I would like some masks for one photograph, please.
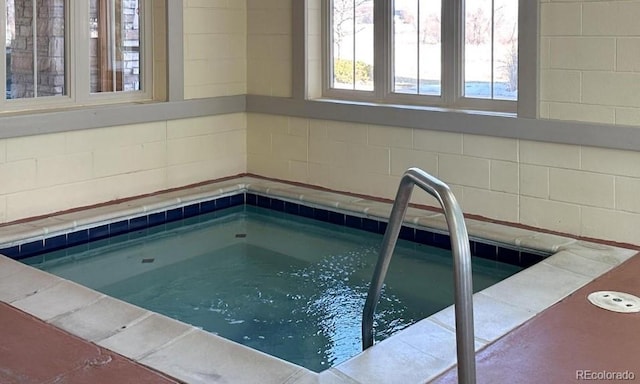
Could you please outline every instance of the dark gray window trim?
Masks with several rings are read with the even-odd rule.
[[[512,115],[501,115],[476,112],[368,103],[360,103],[331,100],[302,100],[267,96],[247,95],[247,112],[289,116],[305,118],[402,127],[507,138],[565,144],[589,146],[626,150],[640,151],[640,127],[543,119],[519,118]]]
[[[171,120],[214,115],[246,112],[246,99],[244,95],[211,98],[153,103],[107,105],[71,110],[0,116],[0,139],[96,128]]]

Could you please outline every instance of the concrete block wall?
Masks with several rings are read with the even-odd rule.
[[[95,129],[0,140],[0,178],[4,180],[0,188],[0,223],[148,193],[242,173],[246,171],[246,122],[245,113]]]
[[[184,24],[184,81],[185,85],[184,94],[186,99],[247,94],[247,12],[245,0],[183,0]]]
[[[248,93],[272,96],[291,97],[292,83],[291,21],[292,17],[291,8],[291,0],[273,0],[269,1],[255,0],[247,0],[247,59],[248,63],[247,72]]]
[[[95,204],[210,180],[246,172],[246,117],[244,113],[233,114],[77,131],[0,140],[0,223],[51,213],[77,207]],[[185,98],[189,99],[242,94],[246,94],[246,2],[238,0],[212,1],[184,0]],[[155,39],[157,58],[164,57],[164,39]],[[165,11],[155,1],[154,12],[159,15]],[[161,22],[154,25],[159,34],[166,29]],[[157,60],[155,64],[160,68],[166,67],[164,60]]]
[[[541,117],[556,119],[584,121],[628,125],[640,125],[640,99],[638,90],[640,86],[640,23],[636,20],[640,14],[640,1],[595,1],[575,0],[559,1],[541,0],[541,7],[540,66],[541,86]]]
[[[499,220],[582,236],[637,244],[640,238],[640,203],[637,197],[640,192],[640,153],[606,149],[405,128],[306,119],[260,114],[248,114],[248,171],[256,174],[372,196],[394,198],[402,172],[416,165],[449,184],[465,212]],[[435,206],[439,203],[425,193],[416,190],[412,198],[413,202]]]

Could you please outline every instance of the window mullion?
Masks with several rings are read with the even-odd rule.
[[[333,52],[333,45],[331,36],[332,30],[331,26],[332,18],[332,11],[331,7],[332,5],[330,0],[322,0],[321,5],[321,18],[322,22],[321,29],[321,37],[322,51],[321,58],[323,63],[322,78],[322,94],[325,95],[331,90],[331,75],[334,71]]]
[[[32,51],[33,73],[33,97],[36,98],[38,97],[38,52],[37,48],[38,44],[38,11],[36,1],[34,0],[32,3],[32,41]]]
[[[518,97],[517,109],[519,117],[533,118],[537,118],[539,113],[539,59],[538,55],[539,49],[539,20],[540,6],[538,2],[520,0],[518,7]]]
[[[392,12],[392,1],[386,0],[375,0],[374,3],[374,91],[376,100],[382,100],[387,97],[391,91],[391,79],[393,71],[392,60],[393,55],[392,52],[391,28]]]
[[[89,47],[90,36],[89,15],[89,1],[82,1],[78,2],[72,2],[74,19],[70,26],[75,29],[74,33],[70,34],[71,43],[68,45],[76,52],[70,52],[74,68],[71,68],[70,77],[74,82],[72,89],[74,93],[72,96],[78,102],[82,103],[87,102],[89,95],[90,73],[90,65],[89,60],[90,56]]]
[[[495,99],[495,93],[494,95],[495,89],[495,0],[491,0],[491,26],[490,30],[491,36],[490,34],[491,50],[491,80],[490,84],[491,90],[490,88],[491,99]]]
[[[462,85],[464,82],[463,75],[464,49],[464,28],[463,19],[464,5],[463,0],[442,1],[442,44],[443,48],[442,59],[442,96],[445,104],[450,105],[456,104],[464,95]]]
[[[0,12],[0,40],[3,46],[2,50],[2,58],[0,61],[0,79],[2,79],[0,86],[0,90],[2,93],[2,97],[0,97],[0,110],[3,110],[3,105],[6,101],[6,96],[7,88],[6,90],[7,76],[6,60],[7,54],[6,39],[7,39],[6,35],[7,13],[6,5],[7,4],[3,3],[4,6]]]

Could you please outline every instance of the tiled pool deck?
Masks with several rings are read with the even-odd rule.
[[[191,383],[229,382],[234,383],[421,383],[433,380],[454,366],[456,359],[453,308],[449,307],[379,343],[354,358],[318,374],[182,323],[106,296],[97,292],[0,256],[0,300],[53,326],[178,380]],[[469,219],[466,222],[470,236],[510,246],[518,246],[554,254],[541,262],[485,290],[474,295],[476,351],[484,348],[580,288],[633,256],[638,251]],[[230,196],[243,191],[277,197],[281,200],[331,209],[358,217],[380,219],[387,218],[392,207],[387,203],[251,177],[243,177],[56,216],[0,228],[0,248],[9,248],[17,244],[59,235],[142,215],[149,215],[221,196]],[[447,227],[442,214],[409,207],[405,222],[410,225],[443,230]]]

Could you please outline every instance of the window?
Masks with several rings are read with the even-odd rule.
[[[510,0],[325,0],[323,16],[325,29],[324,55],[325,59],[324,82],[324,96],[391,103],[415,104],[454,108],[512,112],[517,111],[518,91],[518,72],[519,0]]]
[[[4,50],[6,59],[0,63],[0,73],[4,78],[2,85],[4,91],[0,101],[0,112],[21,109],[35,109],[43,107],[101,103],[151,99],[153,95],[152,79],[153,63],[152,43],[151,2],[147,0],[95,0],[81,1],[59,0],[0,0],[4,7],[0,20],[4,25],[0,32],[4,34]]]
[[[90,0],[90,60],[91,76],[90,89],[91,93],[106,92],[140,91],[140,42],[139,1],[107,0]]]

